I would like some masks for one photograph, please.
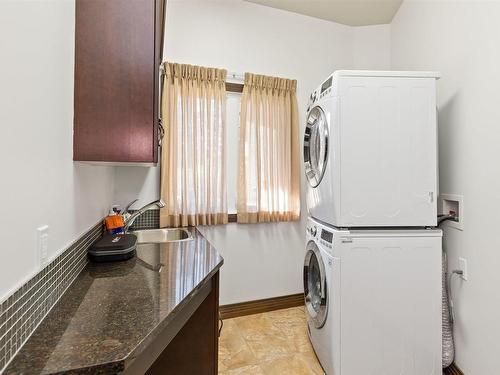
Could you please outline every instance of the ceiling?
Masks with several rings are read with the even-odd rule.
[[[400,6],[403,0],[245,0],[250,2],[293,12],[318,18],[343,24],[353,26],[360,26],[390,23]]]

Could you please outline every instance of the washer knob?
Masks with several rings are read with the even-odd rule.
[[[315,225],[314,227],[309,228],[309,233],[310,231],[311,236],[315,237],[317,233],[317,229]]]

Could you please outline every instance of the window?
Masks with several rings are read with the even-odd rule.
[[[227,202],[228,214],[236,214],[238,210],[236,210],[238,178],[238,155],[239,137],[240,119],[241,95],[242,94],[228,91],[226,95],[227,100],[226,105],[226,154],[227,158],[226,162],[227,190]]]

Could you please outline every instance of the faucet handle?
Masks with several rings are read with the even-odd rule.
[[[130,208],[134,203],[138,201],[138,199],[135,199],[129,203],[120,213],[122,215],[126,214]]]

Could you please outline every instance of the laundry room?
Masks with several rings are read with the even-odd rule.
[[[479,375],[496,373],[500,325],[497,321],[500,254],[495,225],[500,179],[495,173],[500,155],[500,106],[496,105],[500,58],[500,0],[0,0],[0,118],[4,164],[0,192],[5,213],[0,220],[7,233],[0,260],[0,374],[117,374],[232,375],[236,374],[417,375]]]

